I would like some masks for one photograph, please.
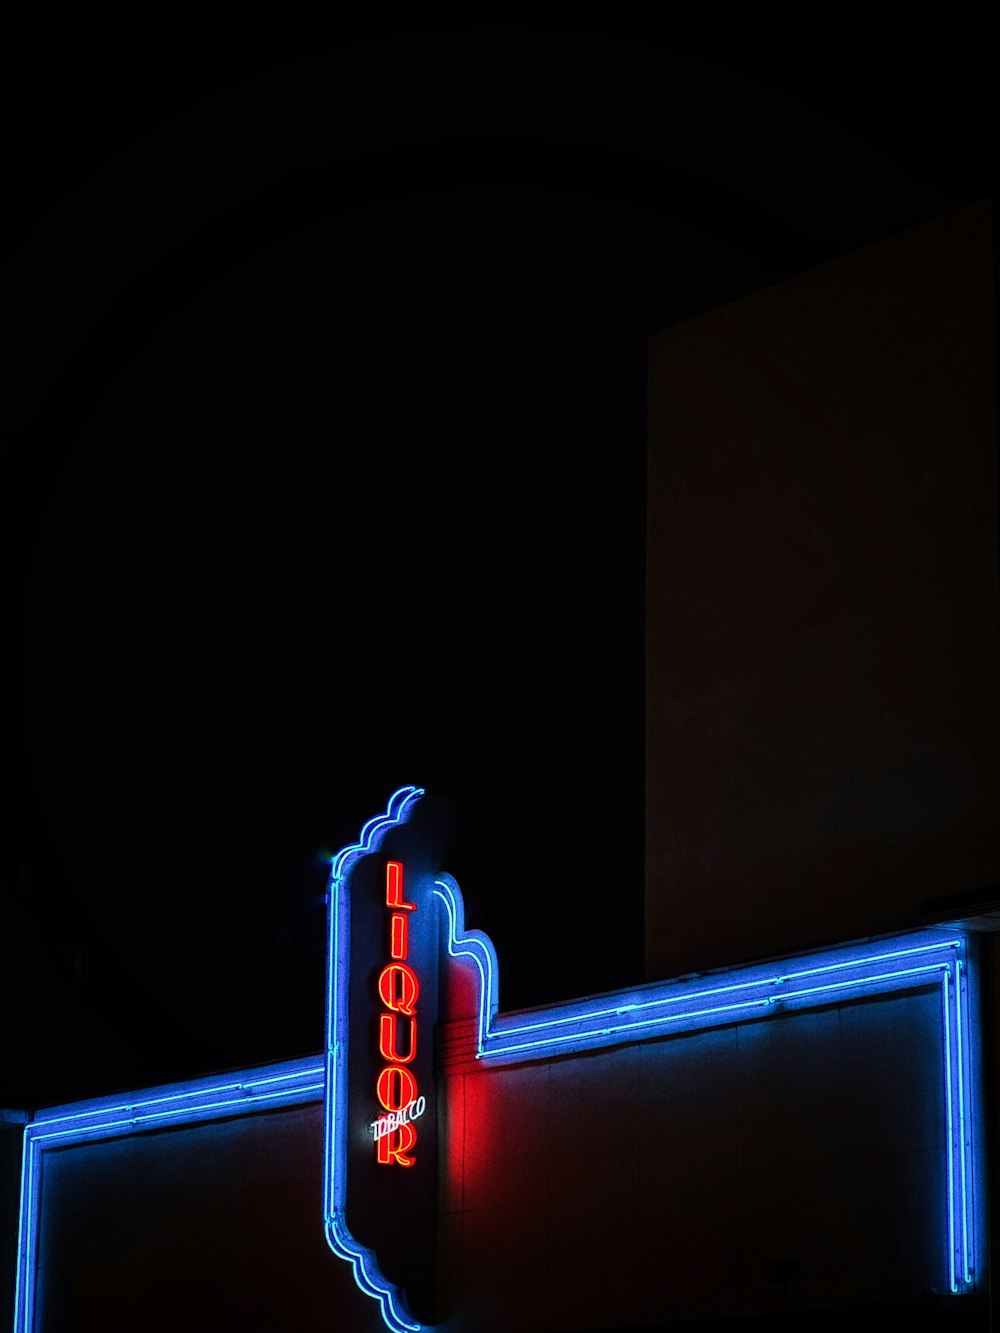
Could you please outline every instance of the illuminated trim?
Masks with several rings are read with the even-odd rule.
[[[462,897],[455,879],[442,874],[435,880],[435,891],[446,907],[449,925],[448,950],[453,958],[472,960],[478,972],[479,998],[476,1021],[476,1058],[488,1063],[537,1059],[757,1019],[878,994],[936,985],[941,987],[943,1042],[942,1095],[945,1109],[947,1142],[947,1209],[949,1286],[953,1294],[969,1290],[975,1283],[978,1210],[975,1169],[980,1129],[973,1114],[973,1068],[968,943],[959,932],[931,931],[853,944],[813,955],[699,975],[508,1015],[498,1014],[498,967],[494,947],[482,932],[465,930]]]
[[[499,966],[492,941],[480,930],[465,930],[463,899],[457,883],[451,875],[442,874],[435,881],[434,893],[445,903],[449,920],[448,949],[451,957],[459,959],[471,959],[477,970],[479,978],[477,1024],[477,1056],[483,1053],[483,1040],[496,1016],[498,1008],[498,984]]]
[[[276,1065],[236,1072],[227,1077],[214,1076],[111,1097],[105,1097],[39,1110],[24,1127],[13,1333],[33,1333],[39,1212],[44,1154],[49,1148],[76,1146],[145,1131],[212,1121],[275,1108],[320,1101],[326,1084],[322,1058],[313,1056]]]
[[[946,1117],[948,1274],[951,1292],[970,1291],[977,1279],[977,1260],[982,1244],[978,1182],[981,1153],[974,983],[967,939],[959,932],[930,931],[867,941],[798,958],[714,972],[507,1015],[498,1014],[498,965],[494,945],[482,931],[465,929],[463,897],[454,878],[441,873],[433,886],[448,915],[448,955],[475,967],[477,977],[476,1056],[487,1063],[524,1061],[726,1025],[863,997],[940,985],[943,1036],[942,1093]],[[324,1215],[327,1242],[335,1253],[351,1262],[357,1287],[379,1302],[384,1321],[394,1333],[419,1333],[420,1325],[409,1316],[402,1293],[380,1276],[372,1252],[354,1242],[343,1220],[347,1118],[337,1113],[346,1102],[346,1034],[347,958],[339,954],[348,939],[349,907],[343,879],[355,858],[376,850],[386,830],[405,821],[423,789],[401,786],[390,799],[385,812],[364,825],[359,841],[342,850],[331,862],[326,1054],[275,1065],[40,1110],[24,1127],[13,1333],[33,1333],[40,1196],[44,1155],[50,1149],[324,1100]]]
[[[346,888],[346,875],[356,859],[377,849],[387,831],[407,820],[416,801],[424,794],[424,789],[411,786],[398,787],[387,803],[386,811],[365,823],[358,841],[343,849],[332,859],[329,883],[329,937],[327,989],[326,1086],[324,1137],[324,1215],[326,1240],[333,1252],[351,1263],[355,1281],[361,1290],[379,1302],[384,1322],[395,1333],[417,1333],[422,1326],[410,1316],[403,1291],[383,1278],[372,1250],[359,1244],[351,1234],[345,1220],[346,1188],[347,1116],[338,1110],[347,1104],[347,1022],[348,1014],[350,901]]]

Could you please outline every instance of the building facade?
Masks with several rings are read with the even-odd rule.
[[[503,1010],[502,959],[465,911],[432,792],[402,786],[331,862],[326,1048],[301,1058],[25,1114],[12,1333],[240,1329],[486,1333],[843,1327],[990,1328],[997,1094],[995,1090],[998,752],[997,546],[990,214],[973,208],[659,334],[650,344],[647,654],[646,978],[642,985],[529,1010]],[[565,911],[608,912],[615,867],[602,865]]]

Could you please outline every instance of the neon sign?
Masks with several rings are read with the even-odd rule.
[[[39,1333],[37,1294],[43,1275],[43,1160],[48,1152],[159,1129],[248,1115],[270,1108],[324,1102],[325,1166],[324,1204],[327,1242],[336,1254],[350,1262],[359,1289],[376,1300],[391,1333],[418,1333],[438,1322],[419,1291],[419,1275],[435,1273],[426,1248],[420,1249],[428,1203],[419,1197],[421,1173],[432,1183],[439,1102],[429,1094],[435,1077],[429,1058],[437,991],[448,992],[458,971],[473,984],[462,989],[459,1014],[472,1030],[467,1063],[481,1068],[574,1053],[891,995],[938,994],[939,1038],[927,1047],[927,1068],[944,1111],[938,1213],[944,1290],[973,1293],[982,1280],[984,1249],[984,1155],[975,946],[962,930],[930,929],[860,941],[814,953],[659,982],[523,1012],[499,1012],[499,974],[494,946],[484,933],[466,928],[463,898],[455,879],[439,870],[438,849],[424,850],[433,829],[420,788],[404,787],[331,863],[327,1052],[320,1056],[35,1111],[24,1128],[13,1333]],[[415,1255],[407,1268],[371,1221],[389,1217]],[[379,1145],[412,1160],[404,1172],[381,1171]],[[417,1095],[404,1101],[407,1073],[414,1077]],[[373,1091],[384,1113],[369,1121]],[[359,1022],[351,1026],[352,998]],[[414,1122],[421,1119],[418,1151]],[[347,1065],[354,1050],[353,1082]],[[455,1016],[442,999],[442,1014]]]
[[[417,904],[404,900],[403,862],[387,860],[385,904],[390,910],[390,961],[381,970],[377,984],[378,994],[385,1008],[379,1017],[378,1051],[384,1064],[376,1079],[376,1097],[387,1114],[374,1121],[374,1135],[377,1146],[376,1159],[379,1165],[413,1166],[417,1132],[411,1121],[425,1110],[426,1100],[420,1095],[416,1077],[410,1067],[417,1054],[417,1004],[420,988],[417,975],[409,963],[409,913],[416,910]],[[405,1044],[401,1050],[400,1028],[407,1030]]]
[[[350,1262],[358,1288],[378,1301],[386,1325],[396,1333],[411,1333],[436,1323],[435,1300],[438,1124],[433,1041],[448,954],[443,942],[447,923],[434,885],[448,837],[445,804],[416,787],[402,787],[392,795],[383,813],[366,822],[357,841],[344,848],[331,862],[327,1010],[324,1205],[327,1241],[334,1253]]]
[[[395,1130],[399,1126],[419,1117],[426,1109],[426,1097],[419,1096],[397,1112],[390,1111],[387,1115],[380,1116],[369,1125],[375,1140],[379,1139]]]
[[[962,931],[928,930],[873,939],[763,964],[730,968],[545,1007],[539,1011],[504,1014],[499,1009],[499,971],[493,943],[482,931],[466,928],[462,894],[455,879],[439,869],[417,883],[407,862],[408,882],[423,919],[437,909],[448,977],[457,969],[472,983],[460,1002],[472,1025],[471,1059],[479,1068],[587,1051],[821,1007],[920,989],[939,992],[940,1041],[928,1056],[944,1109],[942,1228],[941,1256],[947,1289],[956,1294],[975,1290],[982,1245],[981,1193],[977,1186],[981,1150],[972,959],[969,941]],[[346,1051],[336,1039],[350,988],[350,954],[343,922],[353,868],[419,817],[423,789],[405,786],[393,794],[384,813],[365,824],[360,840],[334,859],[331,877],[330,1022],[328,1101],[329,1239],[334,1251],[352,1262],[357,1285],[380,1303],[385,1324],[394,1333],[415,1333],[436,1323],[415,1316],[402,1287],[388,1276],[374,1249],[351,1235],[345,1225],[344,1186],[336,1166],[349,1155],[346,1126],[336,1107],[346,1105]],[[412,954],[412,916],[390,925],[390,960],[394,949]],[[406,1068],[409,1033],[397,1029],[385,1067]],[[374,1139],[400,1126],[387,1115],[370,1124]],[[419,1117],[421,1097],[396,1113],[405,1123]],[[403,978],[396,976],[388,995],[405,999]],[[382,940],[389,888],[387,877],[382,892]],[[428,975],[419,968],[418,987],[429,988]],[[422,1045],[431,1028],[423,1013]],[[416,1173],[380,1173],[407,1179]]]

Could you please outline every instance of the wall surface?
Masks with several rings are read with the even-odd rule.
[[[849,1316],[858,1328],[895,1306],[911,1326],[980,1327],[981,1308],[948,1295],[941,994],[936,986],[534,1064],[459,1072],[445,1081],[446,1153],[440,1203],[440,1297],[448,1333],[512,1333],[516,1330],[602,1330],[676,1327],[679,1321],[734,1320],[733,1329],[797,1315],[796,1328],[828,1327],[808,1321]]]
[[[997,558],[989,215],[971,209],[658,335],[650,347],[650,519],[648,637],[647,975],[655,980],[911,923],[927,899],[988,884],[997,865]],[[946,1296],[945,1124],[940,1003],[934,989],[916,990],[534,1062],[443,1069],[437,1266],[442,1333],[659,1329],[687,1319],[800,1320],[804,1329],[902,1306],[916,1328],[928,1314],[950,1327],[979,1328],[982,1308]],[[43,1172],[37,1333],[325,1330],[378,1333],[384,1323],[322,1238],[322,1111],[319,1104],[47,1152]]]
[[[967,1195],[954,1155],[956,1124],[979,1145],[978,1080],[953,1083],[954,1033],[942,1007],[942,968],[915,965],[911,948],[878,958],[879,981],[895,966],[911,967],[887,994],[847,988],[833,1003],[821,955],[799,961],[787,974],[817,988],[800,1008],[779,989],[735,1023],[708,1009],[712,1026],[534,1059],[475,1056],[474,1018],[455,1018],[442,1028],[437,1045],[440,1150],[433,1283],[438,1333],[496,1333],[679,1329],[685,1320],[733,1319],[733,1329],[793,1316],[811,1333],[848,1313],[858,1328],[892,1308],[912,1326],[984,1331],[984,1290],[958,1298],[949,1292],[957,1229],[971,1236],[965,1253],[982,1273],[979,1204],[954,1212],[954,1197],[983,1199],[982,1181]],[[262,1333],[338,1328],[377,1333],[384,1328],[378,1305],[355,1286],[350,1266],[327,1249],[322,1224],[323,1106],[319,1102],[44,1149],[41,1168],[34,1333],[208,1333],[223,1327]],[[677,1016],[718,985],[735,999],[725,973],[690,988]],[[659,988],[617,993],[620,1013],[643,1011]],[[552,1009],[507,1014],[508,1021],[551,1025]],[[975,1024],[962,1042],[976,1065]],[[962,1119],[957,1121],[951,1089],[960,1089]]]
[[[1000,880],[1000,682],[992,228],[990,206],[976,204],[657,334],[649,346],[645,969],[649,980],[922,923],[924,901],[984,890]]]
[[[385,1333],[378,1306],[355,1287],[349,1266],[331,1253],[325,1241],[322,1217],[322,1106],[315,1104],[55,1150],[45,1154],[40,1225],[38,1333],[198,1333],[224,1329],[252,1333],[323,1333],[346,1327],[354,1333]]]

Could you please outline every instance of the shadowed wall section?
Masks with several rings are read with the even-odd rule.
[[[331,1254],[325,1242],[322,1219],[322,1106],[312,1104],[52,1150],[45,1155],[42,1183],[36,1322],[38,1333],[168,1333],[230,1328],[252,1333],[289,1329],[322,1333],[341,1326],[358,1333],[385,1333],[377,1306],[356,1288],[348,1268]]]
[[[948,1298],[944,1104],[938,1073],[944,1053],[937,986],[552,1060],[491,1069],[455,1062],[444,1087],[446,1150],[440,1198],[440,1300],[459,1314],[447,1324],[450,1333],[527,1330],[668,1328],[674,1321],[799,1314],[806,1329],[810,1313],[852,1312],[853,1318],[894,1306],[918,1321]]]
[[[975,1159],[956,1173],[949,1165],[956,1127],[977,1141],[975,1080],[958,1084],[959,1114],[943,1078],[960,1047],[943,1009],[940,967],[915,966],[902,988],[547,1059],[475,1058],[474,1017],[447,1023],[438,1044],[438,1095],[441,1103],[436,1272],[439,1333],[677,1328],[677,1320],[799,1316],[798,1330],[820,1327],[808,1321],[848,1311],[856,1325],[891,1308],[906,1315],[910,1327],[936,1327],[923,1319],[947,1315],[948,1328],[980,1329],[982,1309],[967,1297],[949,1295],[956,1228],[972,1230],[964,1249],[978,1263],[978,1208],[971,1203],[958,1222],[949,1204],[967,1189]],[[204,1112],[213,1120],[143,1131],[120,1114],[181,1105],[185,1092],[118,1108],[119,1124],[109,1139],[54,1144],[44,1151],[38,1176],[38,1255],[30,1333],[385,1328],[376,1303],[357,1289],[349,1267],[326,1247],[321,1223],[323,1107],[313,1087],[314,1101],[242,1114],[228,1104]],[[32,1128],[40,1134],[110,1112],[62,1110]],[[801,960],[800,984],[818,980],[823,957]],[[516,1011],[506,1021],[526,1023],[556,1017],[555,1010]],[[244,1071],[240,1086],[257,1076],[258,1092],[270,1070]],[[883,968],[918,960],[886,953]],[[726,986],[725,974],[700,986]]]
[[[649,346],[645,969],[648,980],[923,923],[926,902],[995,885],[1000,855],[1000,727],[992,220],[989,205],[975,205],[656,334]]]

